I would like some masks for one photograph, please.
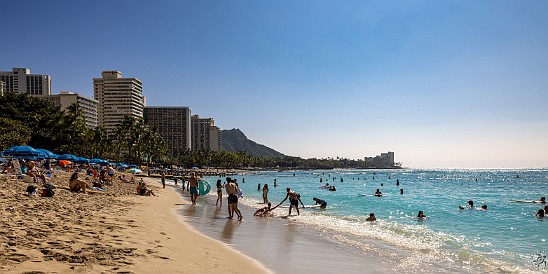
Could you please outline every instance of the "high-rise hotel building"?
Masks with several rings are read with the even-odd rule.
[[[152,127],[155,127],[160,135],[164,140],[171,151],[172,157],[178,157],[186,150],[191,149],[191,111],[188,107],[164,106],[147,106],[144,110],[144,120],[146,124]]]
[[[221,150],[221,138],[220,129],[214,125],[214,121],[213,118],[201,118],[197,115],[193,115],[191,119],[191,125],[192,129],[191,133],[192,139],[192,149],[197,150],[208,149],[212,151],[217,151]]]
[[[30,69],[24,68],[12,68],[12,72],[0,72],[0,81],[4,82],[4,91],[7,92],[26,93],[30,95],[51,95],[51,77],[48,75],[44,75],[30,74]]]
[[[77,103],[84,117],[86,127],[90,128],[94,128],[98,126],[98,101],[72,92],[66,91],[61,91],[60,94],[39,96],[38,97],[48,100],[54,104],[60,106],[61,110],[65,110],[71,105]]]
[[[112,133],[117,125],[121,123],[123,118],[126,116],[137,118],[143,118],[143,112],[145,104],[145,99],[142,93],[142,82],[136,78],[122,78],[122,73],[118,71],[102,71],[102,78],[94,78],[94,99],[98,101],[98,124],[103,127],[107,132]]]

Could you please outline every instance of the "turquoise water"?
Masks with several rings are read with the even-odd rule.
[[[315,209],[301,210],[301,216],[290,218],[294,222],[313,227],[336,242],[353,249],[375,252],[382,256],[402,252],[410,256],[408,264],[422,264],[434,261],[446,265],[451,269],[465,269],[473,271],[515,271],[519,272],[536,269],[529,262],[530,257],[538,251],[548,252],[548,219],[537,219],[534,214],[545,205],[528,203],[515,203],[511,200],[537,200],[542,196],[548,196],[548,169],[462,170],[406,170],[338,170],[282,172],[265,172],[232,176],[238,179],[244,198],[241,203],[254,207],[261,207],[262,191],[257,191],[257,184],[267,183],[270,189],[269,199],[274,206],[284,199],[287,186],[298,192],[304,204],[313,204],[313,197],[324,199],[328,204],[327,210]],[[488,206],[488,210],[459,210],[459,205],[466,205],[468,200],[473,200],[477,208],[484,204]],[[334,192],[319,188],[327,181],[338,189]],[[274,211],[277,217],[287,215],[288,208],[279,208]],[[379,221],[373,223],[364,221],[372,211]],[[421,221],[415,217],[420,209],[429,217]],[[383,197],[372,196],[377,188],[382,191]],[[205,178],[213,184],[219,178]],[[276,178],[278,187],[272,186]],[[396,180],[400,180],[400,185],[396,186]],[[404,194],[400,195],[400,189],[404,189]]]

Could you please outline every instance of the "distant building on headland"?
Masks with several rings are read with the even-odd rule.
[[[102,78],[93,78],[94,86],[94,99],[98,101],[98,124],[104,128],[108,133],[112,133],[115,129],[122,121],[125,116],[137,118],[143,118],[143,114],[145,103],[145,98],[142,93],[142,82],[136,78],[122,78],[122,73],[119,71],[102,71]]]
[[[167,144],[168,147],[171,151],[172,156],[176,158],[181,155],[185,151],[191,149],[191,111],[188,107],[164,106],[147,106],[144,110],[144,122],[151,127],[155,127],[160,135]]]
[[[219,127],[215,126],[213,118],[201,118],[197,115],[193,115],[191,119],[191,129],[192,149],[197,150],[208,149],[212,151],[217,151],[221,150],[221,136]]]
[[[90,128],[94,128],[98,126],[98,101],[69,91],[61,91],[60,94],[52,95],[42,95],[37,97],[45,99],[51,102],[55,105],[60,106],[61,110],[65,110],[71,105],[77,103],[84,117],[86,127]]]
[[[378,155],[374,157],[365,157],[364,159],[366,169],[367,168],[398,168],[402,166],[398,163],[395,163],[395,161],[394,152],[388,152],[386,153],[381,153],[381,155]]]
[[[30,69],[24,68],[12,68],[12,72],[6,71],[0,71],[0,81],[4,82],[4,92],[8,92],[25,93],[31,95],[51,95],[51,91],[52,87],[51,82],[51,77],[48,75],[30,74]]]

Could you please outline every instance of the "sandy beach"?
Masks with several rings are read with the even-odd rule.
[[[155,182],[149,182],[148,187],[153,189],[158,197],[134,196],[135,185],[117,181],[108,188],[107,194],[94,194],[72,193],[64,189],[68,184],[69,172],[55,172],[50,181],[57,186],[54,197],[26,196],[25,191],[27,184],[10,176],[0,176],[0,273],[97,273],[101,272],[118,273],[257,273],[270,272],[258,262],[234,250],[227,245],[202,235],[187,225],[175,214],[175,210],[189,203],[169,187],[164,190],[154,186]]]

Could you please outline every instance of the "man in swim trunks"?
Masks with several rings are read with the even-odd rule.
[[[327,205],[326,201],[321,199],[315,198],[312,199],[316,202],[316,206],[318,204],[320,204],[320,208],[325,209]]]
[[[276,206],[272,209],[272,210],[278,207],[282,204],[289,198],[290,204],[289,208],[289,212],[288,216],[291,215],[291,211],[293,206],[295,206],[296,209],[299,216],[300,214],[298,204],[300,200],[297,195],[298,195],[294,190],[293,192],[290,188],[286,188],[287,193],[285,198],[284,198],[282,202],[281,202]],[[303,205],[304,208],[304,204],[300,203]]]
[[[237,206],[238,200],[238,187],[230,177],[228,177],[227,180],[228,184],[224,186],[228,195],[228,199],[229,219],[230,219],[234,218],[233,217],[235,211],[238,216],[238,220],[240,221],[242,220],[242,216],[240,211]]]
[[[198,179],[195,172],[191,172],[191,176],[189,180],[189,186],[191,197],[191,201],[193,205],[196,205],[196,201],[198,194],[198,189],[197,191],[198,183]]]

